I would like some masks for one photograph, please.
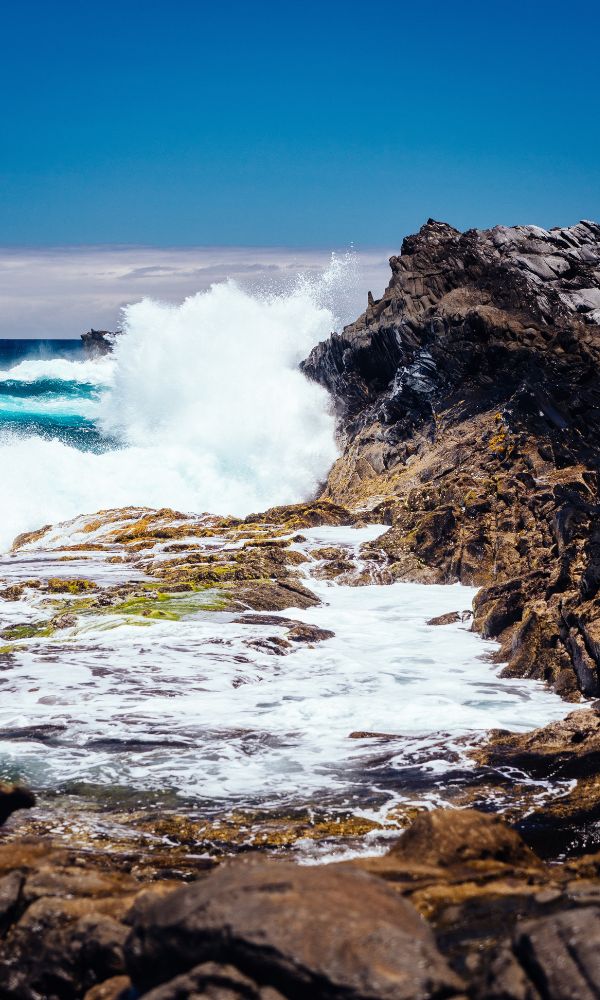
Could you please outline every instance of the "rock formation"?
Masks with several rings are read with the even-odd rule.
[[[384,294],[357,321],[315,348],[303,366],[305,373],[328,388],[337,408],[343,453],[330,474],[325,496],[349,507],[379,508],[392,528],[371,550],[391,578],[481,585],[476,601],[474,627],[487,636],[501,639],[507,675],[544,679],[566,698],[600,694],[600,529],[599,508],[600,404],[600,225],[590,222],[548,231],[532,226],[461,232],[430,219],[418,234],[404,239],[400,256],[391,258],[392,277]]]
[[[600,989],[600,961],[597,946],[600,921],[599,854],[593,854],[558,865],[546,865],[499,818],[469,810],[439,810],[421,815],[384,855],[317,867],[301,867],[287,861],[242,857],[224,863],[208,874],[199,862],[188,885],[168,875],[150,882],[128,871],[132,859],[57,848],[42,839],[0,845],[0,995],[7,1000],[132,1000],[181,1000],[192,997],[201,1000],[442,1000],[490,1000],[593,1000]]]
[[[86,355],[93,358],[105,355],[111,353],[114,346],[115,338],[119,335],[121,331],[112,332],[92,329],[81,336]]]
[[[28,809],[35,805],[35,797],[31,791],[25,787],[20,785],[10,785],[0,782],[0,826],[2,826],[11,815],[16,811],[20,809]]]

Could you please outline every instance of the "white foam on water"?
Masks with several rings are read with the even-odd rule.
[[[30,383],[49,380],[55,381],[74,382],[95,385],[105,385],[110,383],[114,366],[111,356],[92,360],[71,360],[60,358],[26,359],[8,369],[0,370],[0,382],[15,381]]]
[[[324,601],[318,608],[290,609],[282,615],[335,631],[335,637],[313,645],[302,644],[288,655],[279,657],[248,645],[249,640],[285,634],[282,627],[236,624],[231,615],[202,614],[180,621],[150,621],[142,628],[128,620],[106,632],[107,618],[95,617],[71,639],[61,634],[59,654],[41,649],[19,653],[5,679],[0,715],[1,728],[51,724],[66,726],[57,746],[5,741],[0,744],[2,758],[17,761],[34,785],[53,787],[72,779],[144,788],[173,788],[185,796],[218,804],[307,804],[323,792],[358,808],[378,789],[390,799],[410,800],[415,794],[411,777],[416,766],[431,782],[430,800],[435,802],[441,793],[435,781],[453,770],[448,751],[461,752],[460,741],[466,734],[472,741],[491,726],[522,731],[565,716],[565,703],[538,683],[498,678],[498,667],[481,657],[496,647],[459,624],[437,627],[425,624],[430,617],[470,607],[474,588],[409,584],[353,587],[311,579],[310,586]],[[367,529],[323,528],[304,531],[309,549],[325,543],[355,547],[385,530],[380,526]],[[356,731],[385,734],[386,739],[349,738]]]
[[[69,412],[79,404],[81,416],[94,416],[101,430],[120,443],[116,450],[86,454],[60,441],[37,437],[0,436],[0,470],[7,487],[0,495],[0,550],[6,550],[18,533],[103,508],[135,505],[242,515],[274,505],[298,501],[312,494],[335,460],[334,419],[325,389],[307,380],[297,368],[301,359],[337,325],[332,305],[338,285],[343,290],[347,277],[343,263],[336,262],[328,274],[311,284],[304,281],[283,295],[249,294],[230,282],[191,297],[176,307],[146,299],[125,309],[123,319],[124,335],[118,339],[113,357],[97,361],[27,360],[0,374],[0,378],[94,382],[101,391],[98,400],[54,404],[56,412]],[[53,403],[46,401],[40,404],[45,415],[53,416]]]

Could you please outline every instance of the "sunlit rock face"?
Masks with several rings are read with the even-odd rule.
[[[349,505],[387,507],[392,530],[379,544],[393,576],[402,579],[453,581],[484,585],[476,603],[475,625],[487,636],[501,637],[509,674],[544,678],[566,697],[600,694],[598,666],[600,662],[600,524],[598,520],[598,466],[600,438],[600,225],[590,222],[548,231],[532,226],[461,232],[431,219],[417,234],[404,240],[400,256],[391,258],[392,279],[380,301],[369,300],[367,311],[354,323],[317,346],[302,365],[306,374],[326,386],[336,401],[342,454],[329,476],[326,496]]]

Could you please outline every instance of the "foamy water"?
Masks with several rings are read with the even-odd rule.
[[[363,809],[398,802],[442,802],[453,773],[470,766],[463,753],[487,728],[527,729],[564,715],[564,703],[537,683],[499,680],[496,667],[481,657],[496,647],[469,631],[468,623],[439,627],[426,625],[428,617],[470,607],[475,590],[463,586],[406,585],[351,587],[310,578],[309,584],[324,603],[308,610],[290,609],[278,617],[298,619],[335,632],[334,638],[278,656],[251,645],[255,639],[285,635],[283,627],[236,624],[234,615],[196,612],[181,621],[109,622],[105,616],[90,616],[85,626],[18,653],[4,677],[0,727],[5,730],[50,725],[58,727],[47,741],[0,739],[0,759],[17,766],[34,787],[61,788],[78,782],[140,789],[172,790],[205,806],[304,806],[321,801]],[[365,529],[323,528],[304,531],[306,551],[327,543],[352,549],[386,530],[378,526]],[[16,579],[31,572],[33,564],[13,560],[0,564],[0,572]],[[382,734],[381,739],[350,737],[356,731]],[[13,603],[14,621],[31,611]],[[86,574],[94,575],[93,557]],[[41,573],[55,572],[51,563]]]
[[[284,624],[239,624],[233,614],[202,611],[202,594],[179,621],[116,618],[113,613],[90,613],[51,636],[20,642],[1,654],[0,777],[21,777],[38,790],[117,789],[174,794],[181,802],[218,811],[236,806],[335,806],[375,815],[397,803],[439,803],[473,766],[465,754],[488,728],[527,729],[564,716],[565,704],[537,683],[503,679],[484,655],[495,647],[469,631],[468,624],[428,627],[428,618],[471,606],[472,588],[404,584],[352,587],[311,577],[306,581],[323,603],[308,610],[289,609],[283,616],[334,631],[334,637],[315,644],[300,644],[282,657],[260,644],[267,636],[284,637]],[[298,284],[285,295],[250,295],[231,283],[217,286],[176,306],[146,300],[128,308],[114,355],[96,361],[44,358],[23,361],[0,373],[0,551],[7,550],[17,533],[103,509],[133,506],[241,514],[310,497],[335,460],[334,419],[327,393],[301,375],[297,363],[336,326],[336,297],[348,279],[348,269],[335,264],[320,281]],[[59,550],[0,556],[0,581],[83,575],[105,584],[139,579],[140,570],[93,554],[63,562]],[[360,544],[386,529],[319,528],[304,532],[306,554],[322,544],[341,545],[357,555]],[[52,613],[31,592],[25,601],[2,601],[2,627],[36,621]],[[94,542],[82,521],[70,542]],[[60,526],[44,542],[62,546]]]

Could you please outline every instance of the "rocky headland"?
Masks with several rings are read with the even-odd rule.
[[[0,786],[0,822],[8,820],[0,841],[0,996],[12,1000],[184,1000],[415,1000],[429,998],[515,1000],[590,1000],[600,995],[600,707],[593,699],[600,695],[600,226],[589,222],[550,231],[528,226],[461,233],[431,219],[391,260],[391,284],[355,323],[316,347],[303,365],[305,373],[328,388],[337,411],[341,454],[319,499],[244,518],[195,517],[170,510],[105,511],[17,538],[13,553],[44,553],[46,575],[11,579],[0,592],[7,605],[26,600],[33,610],[26,624],[5,625],[1,631],[0,661],[28,642],[57,642],[91,621],[182,619],[191,611],[233,617],[247,632],[247,645],[284,658],[302,644],[326,644],[332,634],[294,619],[292,611],[319,603],[302,570],[310,562],[314,576],[356,586],[402,580],[477,585],[472,628],[501,644],[495,656],[507,676],[542,680],[566,700],[565,719],[523,734],[497,730],[465,754],[469,762],[452,782],[447,808],[423,811],[413,807],[388,818],[386,846],[373,856],[325,865],[299,866],[284,858],[298,840],[336,838],[354,843],[379,825],[355,814],[243,816],[199,821],[167,809],[155,817],[135,805],[122,841],[107,832],[86,840],[79,827],[23,812],[35,803],[27,788]],[[303,548],[303,531],[319,525],[362,525],[375,522],[389,529],[356,553],[342,547]],[[107,567],[123,567],[122,577],[93,579],[81,569],[91,556]],[[354,732],[348,738],[370,741],[381,757],[390,738],[383,732]],[[14,732],[13,738],[60,742],[61,732],[49,726],[45,732]],[[469,618],[459,609],[430,622],[443,630]]]
[[[600,510],[598,493],[600,464],[600,225],[588,222],[550,232],[531,226],[462,232],[430,219],[417,235],[405,238],[400,256],[391,258],[392,278],[381,300],[371,300],[365,313],[353,324],[315,348],[303,366],[307,375],[327,386],[338,408],[343,453],[330,474],[325,496],[347,506],[384,510],[392,528],[375,547],[390,578],[476,584],[482,588],[475,602],[475,629],[502,642],[499,660],[507,663],[505,675],[542,678],[566,698],[600,695]]]

